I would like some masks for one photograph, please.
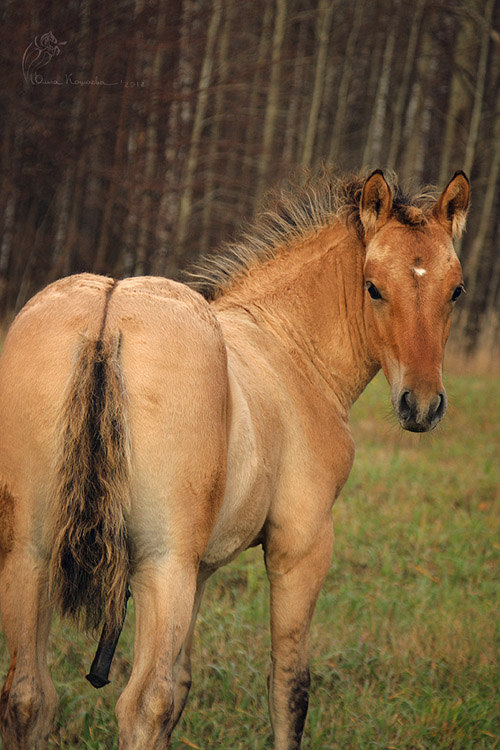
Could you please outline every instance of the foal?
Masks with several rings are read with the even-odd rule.
[[[190,689],[190,653],[195,620],[206,580],[213,571],[253,544],[262,544],[271,592],[272,661],[268,695],[275,750],[300,748],[308,702],[307,644],[311,617],[330,562],[333,540],[331,508],[351,470],[354,448],[348,422],[350,407],[381,366],[390,384],[394,409],[405,430],[430,431],[445,414],[446,396],[440,376],[453,305],[463,289],[461,269],[451,242],[463,230],[470,189],[464,173],[457,173],[437,200],[403,197],[378,170],[365,179],[334,180],[329,177],[293,196],[282,196],[245,239],[206,267],[198,291],[162,278],[113,279],[86,274],[59,280],[35,296],[17,316],[7,337],[0,360],[0,607],[11,661],[0,704],[4,748],[46,748],[57,700],[45,658],[52,608],[94,629],[101,623],[119,633],[128,582],[135,600],[136,622],[133,673],[117,704],[120,750],[167,748]]]

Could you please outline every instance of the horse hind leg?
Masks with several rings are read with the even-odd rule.
[[[119,750],[141,750],[145,748],[152,750],[163,750],[170,746],[170,737],[176,721],[182,710],[182,705],[176,711],[174,664],[180,653],[190,627],[194,605],[197,575],[196,566],[184,558],[177,558],[168,555],[162,560],[156,560],[142,565],[132,578],[131,587],[135,605],[136,618],[133,668],[129,683],[120,697],[116,707],[119,729]],[[187,696],[187,688],[183,699]]]
[[[9,670],[3,688],[0,701],[0,728],[4,748],[11,750],[44,750],[47,746],[57,702],[55,690],[48,671],[46,655],[51,616],[44,574],[27,552],[11,552],[5,560],[0,575],[0,606],[3,626],[11,659]]]
[[[174,698],[173,729],[177,725],[186,704],[191,686],[191,652],[196,621],[199,609],[205,588],[206,580],[198,578],[198,582],[197,587],[190,625],[184,642],[174,665]]]

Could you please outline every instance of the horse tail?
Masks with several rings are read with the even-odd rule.
[[[127,425],[126,400],[120,362],[120,335],[104,338],[102,332],[97,339],[85,337],[62,410],[62,441],[53,506],[51,555],[49,569],[49,588],[52,600],[63,616],[67,615],[94,632],[103,619],[111,627],[120,627],[125,602],[130,561],[125,514],[130,505],[130,442]]]

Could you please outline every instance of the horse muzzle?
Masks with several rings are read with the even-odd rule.
[[[426,432],[432,430],[439,422],[443,417],[446,411],[447,401],[446,394],[444,389],[434,393],[427,397],[421,397],[411,388],[403,387],[393,400],[393,406],[401,426],[406,430],[414,432]]]

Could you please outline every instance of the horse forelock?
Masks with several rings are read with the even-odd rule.
[[[265,207],[260,210],[252,223],[247,224],[239,240],[224,244],[218,253],[202,258],[188,273],[188,284],[209,300],[213,300],[225,294],[235,280],[242,277],[257,265],[265,263],[288,249],[316,231],[340,221],[352,229],[361,240],[365,236],[359,213],[361,195],[366,175],[337,175],[324,168],[316,178],[308,172],[289,182],[285,187],[268,193],[264,202]],[[420,193],[411,193],[400,188],[395,173],[384,173],[393,193],[392,214],[399,223],[408,226],[420,226],[427,223],[430,210],[436,199],[434,192],[430,189]]]

